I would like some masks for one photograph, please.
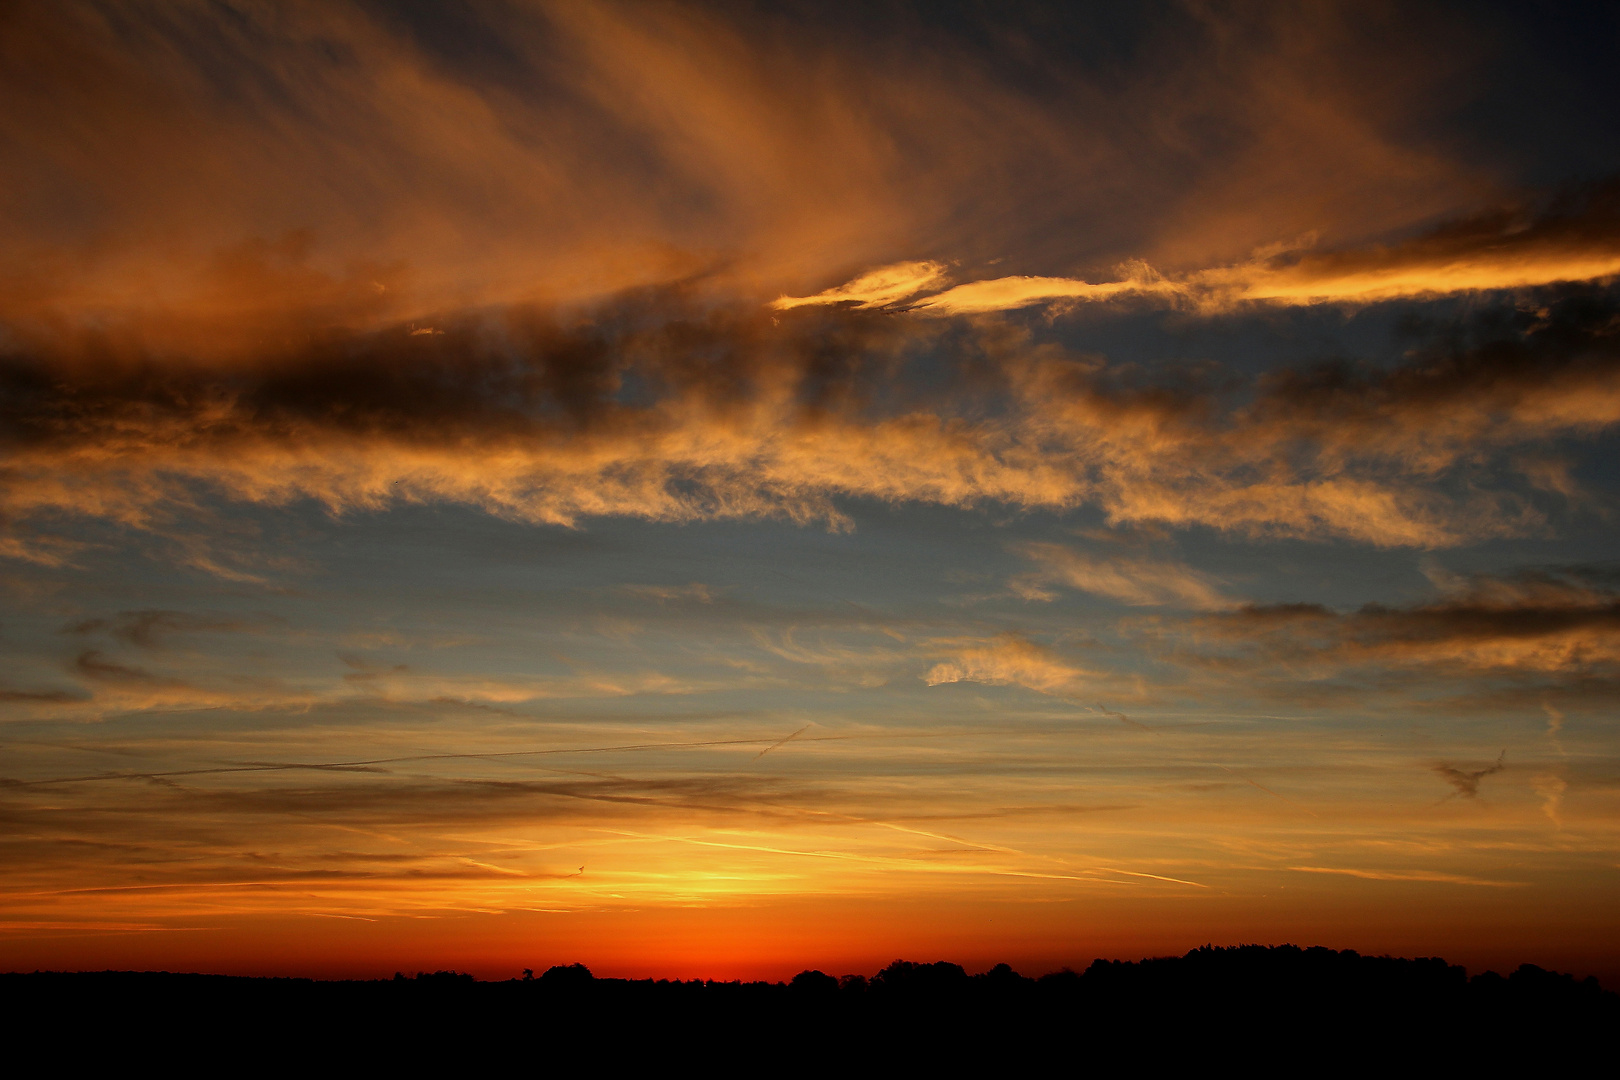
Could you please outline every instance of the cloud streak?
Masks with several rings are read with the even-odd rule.
[[[1057,584],[1109,598],[1133,607],[1175,605],[1206,610],[1230,606],[1209,577],[1178,561],[1112,551],[1090,553],[1051,543],[1035,543],[1022,546],[1018,552],[1038,564],[1038,571],[1013,579],[1013,590],[1030,599],[1050,598],[1043,586]]]
[[[1620,662],[1620,601],[1605,574],[1582,567],[1531,570],[1512,575],[1475,577],[1454,582],[1446,594],[1432,601],[1403,608],[1373,604],[1342,614],[1314,604],[1247,607],[1230,613],[1206,616],[1196,624],[1198,634],[1255,650],[1255,656],[1347,666],[1366,665],[1532,676],[1547,674],[1581,675],[1611,673]]]
[[[831,303],[859,299],[863,307],[903,304],[908,311],[945,316],[1016,310],[1036,305],[1106,304],[1117,301],[1163,305],[1208,314],[1228,312],[1249,306],[1356,305],[1487,291],[1512,290],[1613,277],[1620,272],[1620,181],[1611,181],[1552,201],[1546,208],[1511,206],[1457,220],[1399,244],[1321,252],[1285,245],[1240,264],[1167,277],[1141,260],[1121,266],[1121,279],[1095,283],[1063,277],[1012,276],[967,282],[911,300],[931,284],[905,268],[931,264],[898,264],[794,303]],[[906,288],[886,292],[877,284],[905,277]]]
[[[911,297],[942,282],[945,277],[945,266],[928,260],[895,264],[873,270],[847,283],[807,297],[781,297],[771,303],[771,309],[783,310],[813,305],[851,304],[856,309],[880,308]]]

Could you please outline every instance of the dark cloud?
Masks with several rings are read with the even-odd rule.
[[[0,702],[35,703],[47,704],[76,702],[85,700],[85,694],[59,690],[46,690],[34,691],[0,688]]]
[[[108,660],[100,650],[86,650],[78,655],[73,663],[73,670],[89,679],[125,682],[150,682],[163,681],[146,670]]]
[[[1109,709],[1099,704],[1095,707],[1101,714],[1120,721],[1125,725],[1145,731],[1152,731],[1153,729],[1133,719],[1124,713]]]
[[[1313,659],[1350,666],[1362,664],[1464,668],[1527,675],[1610,676],[1620,668],[1620,592],[1615,591],[1609,567],[1534,568],[1508,575],[1442,579],[1446,590],[1434,600],[1406,607],[1373,604],[1342,614],[1317,605],[1250,606],[1196,620],[1197,633],[1256,650],[1255,659]]]
[[[1529,292],[1517,302],[1476,309],[1452,325],[1425,326],[1404,364],[1379,369],[1345,362],[1273,372],[1262,379],[1259,396],[1245,418],[1270,430],[1277,446],[1298,445],[1323,465],[1355,459],[1400,461],[1413,468],[1442,471],[1471,450],[1536,441],[1561,433],[1588,433],[1614,424],[1616,416],[1615,378],[1620,367],[1620,300],[1613,288],[1573,285]]]
[[[1452,219],[1400,242],[1320,252],[1306,250],[1278,255],[1251,268],[1260,277],[1251,293],[1276,292],[1280,297],[1365,298],[1416,296],[1462,290],[1501,288],[1606,277],[1620,271],[1620,180],[1612,178],[1568,187],[1538,198]]]
[[[1477,798],[1480,783],[1485,777],[1496,774],[1505,768],[1505,749],[1494,763],[1482,768],[1470,770],[1460,769],[1450,764],[1438,763],[1430,767],[1434,772],[1454,788],[1451,797]]]
[[[165,433],[198,446],[226,447],[255,439],[376,438],[409,447],[589,436],[598,433],[657,434],[657,405],[677,398],[719,413],[740,411],[784,381],[800,420],[868,408],[909,353],[926,346],[927,331],[900,327],[888,318],[841,312],[794,315],[792,327],[777,332],[763,312],[710,307],[677,292],[636,293],[569,322],[535,308],[447,316],[434,335],[416,336],[405,326],[373,334],[332,334],[327,340],[272,351],[257,363],[217,366],[108,355],[93,342],[75,355],[15,350],[0,359],[0,382],[9,390],[0,409],[0,430],[11,448],[70,448],[111,438],[137,452]],[[919,380],[896,406],[913,405],[924,384]],[[958,364],[973,362],[972,352],[952,359]]]
[[[87,635],[102,632],[141,648],[158,648],[168,634],[230,633],[258,627],[272,621],[265,617],[245,618],[167,610],[148,609],[122,612],[110,619],[96,618],[73,623],[64,628],[64,632],[76,635]]]

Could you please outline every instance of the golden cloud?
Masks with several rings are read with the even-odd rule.
[[[361,331],[482,305],[589,302],[630,289],[703,278],[719,296],[882,304],[940,284],[942,260],[1028,254],[1043,266],[1078,256],[1109,266],[1132,252],[1181,267],[1315,228],[1329,237],[1411,227],[1480,194],[1484,181],[1406,135],[1438,75],[1429,64],[1402,64],[1371,88],[1321,75],[1362,71],[1373,48],[1338,21],[1299,13],[1200,19],[1170,67],[1100,81],[1068,69],[1062,95],[1012,85],[975,40],[919,39],[902,21],[861,39],[808,33],[787,14],[713,11],[696,5],[539,4],[459,8],[419,19],[342,2],[101,8],[86,2],[12,4],[0,53],[0,139],[15,150],[0,162],[0,317],[14,332],[88,331],[105,347],[219,358],[271,352],[336,327]],[[967,312],[1016,302],[990,293],[1083,287],[1069,279],[1026,277],[998,287],[969,282],[940,305]],[[1177,138],[1148,135],[1135,118],[1147,113],[1163,134],[1205,125],[1212,114],[1239,137],[1194,161]],[[841,269],[888,265],[842,288],[820,291]],[[454,47],[498,41],[499,64]],[[948,253],[899,263],[906,251]]]
[[[1017,685],[1048,694],[1076,693],[1085,688],[1084,680],[1090,673],[1065,663],[1049,650],[1019,635],[1009,634],[985,642],[963,643],[952,652],[951,659],[938,663],[927,672],[923,680],[931,686],[962,682],[974,682],[995,685]]]
[[[1518,208],[1495,211],[1454,222],[1402,244],[1317,253],[1308,249],[1274,245],[1249,262],[1167,277],[1141,261],[1122,265],[1122,279],[1095,283],[1063,277],[1012,276],[968,282],[905,303],[907,309],[925,314],[956,315],[1015,310],[1038,304],[1065,303],[1148,302],[1207,313],[1228,311],[1248,305],[1362,304],[1472,292],[1516,289],[1608,278],[1620,273],[1620,184],[1611,183],[1582,194],[1572,207],[1567,199],[1540,214]],[[886,299],[867,283],[878,271],[802,302],[836,302],[860,291],[868,306],[900,303],[927,287],[921,284]]]
[[[895,264],[870,271],[843,285],[806,297],[780,297],[770,305],[775,310],[788,310],[796,307],[850,303],[857,308],[870,309],[892,304],[934,287],[945,279],[945,266],[928,260]]]

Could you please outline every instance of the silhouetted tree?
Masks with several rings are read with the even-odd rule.
[[[928,964],[897,960],[879,972],[872,980],[872,989],[904,994],[939,993],[962,989],[967,980],[966,971],[959,965],[943,961]]]
[[[839,980],[818,970],[805,970],[794,976],[789,984],[790,988],[797,993],[821,996],[835,993],[839,987]]]
[[[576,963],[569,965],[555,965],[546,970],[539,980],[549,989],[577,989],[590,986],[594,981],[594,976],[584,964]]]
[[[1005,963],[998,963],[990,970],[977,978],[992,986],[1001,987],[1009,987],[1033,981],[1022,976]]]

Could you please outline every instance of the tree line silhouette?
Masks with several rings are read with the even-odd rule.
[[[370,982],[135,972],[0,974],[0,1006],[11,1030],[92,1055],[157,1044],[206,1062],[251,1046],[258,1058],[362,1062],[463,1061],[469,1054],[493,1064],[544,1053],[551,1062],[674,1061],[706,1056],[715,1064],[763,1053],[762,1066],[776,1068],[843,1061],[940,1062],[993,1059],[1011,1068],[1065,1059],[1089,1063],[1201,1061],[1234,1054],[1281,1064],[1305,1053],[1313,1063],[1361,1061],[1395,1053],[1408,1062],[1487,1048],[1493,1059],[1572,1060],[1620,1032],[1620,997],[1587,980],[1525,964],[1506,977],[1490,971],[1473,976],[1439,958],[1407,959],[1289,946],[1200,947],[1182,956],[1131,961],[1097,960],[1086,969],[1026,977],[1004,964],[971,976],[957,963],[896,961],[869,977],[807,970],[784,982],[596,978],[583,964],[561,965],[506,981],[482,981],[455,971],[418,972]]]

